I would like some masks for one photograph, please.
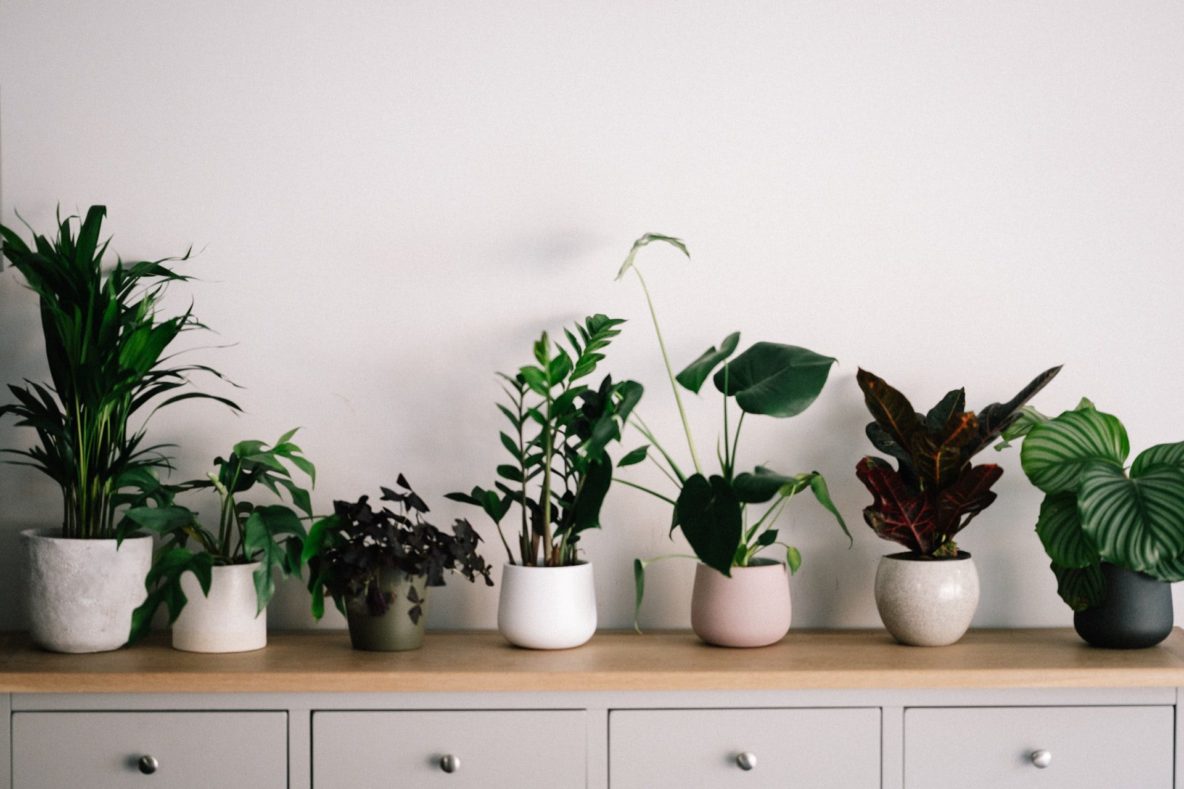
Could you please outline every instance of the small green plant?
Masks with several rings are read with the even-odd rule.
[[[360,601],[371,616],[385,615],[393,602],[391,586],[384,582],[384,574],[397,571],[409,576],[426,576],[426,586],[444,586],[444,571],[457,572],[473,583],[479,575],[491,586],[490,568],[477,551],[481,538],[466,519],[456,519],[450,535],[445,533],[423,518],[430,510],[400,473],[396,482],[402,493],[382,487],[382,501],[398,504],[398,513],[384,506],[375,512],[364,495],[355,503],[335,501],[333,515],[318,521],[310,530],[302,555],[310,570],[311,611],[316,619],[323,617],[325,596],[329,596],[343,615],[350,601]],[[424,602],[413,587],[408,588],[409,616],[413,623],[418,623]]]
[[[146,491],[157,487],[156,472],[170,465],[163,445],[147,445],[144,428],[154,412],[192,397],[218,401],[238,411],[233,401],[188,388],[191,373],[220,374],[205,365],[177,365],[166,351],[182,332],[205,328],[190,311],[165,319],[157,310],[168,284],[189,280],[169,266],[189,256],[134,262],[117,261],[110,269],[104,263],[109,240],[99,242],[106,207],[92,205],[84,218],[59,216],[56,238],[34,235],[30,246],[13,229],[0,225],[4,255],[38,297],[51,383],[8,385],[16,401],[0,407],[0,418],[12,414],[18,425],[34,429],[39,443],[31,448],[3,450],[23,459],[12,462],[38,469],[60,485],[63,501],[63,537],[96,539],[117,537],[123,508],[146,500]]]
[[[1051,561],[1061,598],[1076,612],[1101,604],[1105,590],[1101,566],[1102,561],[1173,583],[1184,579],[1184,442],[1154,445],[1138,455],[1128,469],[1124,466],[1131,450],[1127,432],[1117,417],[1100,411],[1086,398],[1076,408],[1051,419],[1034,409],[1025,408],[1019,421],[1003,432],[1005,443],[1022,437],[1021,460],[1026,477],[1045,494],[1035,529]]]
[[[510,425],[510,432],[500,432],[500,441],[513,462],[497,465],[498,479],[491,490],[477,486],[468,493],[449,493],[446,498],[481,507],[495,523],[511,564],[534,566],[564,566],[578,563],[578,542],[584,530],[600,527],[600,510],[612,481],[613,462],[607,446],[620,439],[622,428],[644,391],[635,381],[614,382],[608,375],[595,387],[583,383],[604,358],[604,352],[624,321],[597,313],[564,333],[569,349],[553,342],[545,331],[533,346],[535,363],[521,367],[515,375],[499,373],[508,402],[497,406]],[[519,512],[517,559],[500,525],[515,504]],[[621,463],[637,462],[642,458],[630,452]]]
[[[1009,402],[989,404],[976,414],[965,410],[965,389],[951,390],[926,414],[917,413],[906,397],[877,376],[860,368],[856,377],[874,421],[867,424],[866,433],[873,446],[897,460],[897,468],[879,457],[864,457],[856,466],[857,475],[875,499],[863,512],[865,521],[881,538],[899,543],[920,557],[955,558],[959,552],[954,537],[995,500],[996,494],[990,489],[1004,471],[995,464],[972,465],[970,460],[1020,417],[1019,409],[1059,373],[1060,366],[1041,373]]]
[[[134,526],[163,538],[146,581],[149,596],[133,615],[132,642],[147,632],[155,611],[163,604],[167,607],[170,625],[188,602],[179,582],[183,573],[193,572],[204,594],[208,595],[213,567],[260,562],[253,574],[259,612],[265,608],[275,592],[274,570],[287,576],[301,573],[304,542],[307,535],[303,520],[313,518],[308,490],[295,483],[293,468],[315,482],[315,468],[293,441],[294,428],[269,447],[264,441],[249,440],[236,443],[228,457],[214,459],[215,469],[202,478],[174,486],[161,486],[155,491],[158,505],[132,507],[126,517]],[[196,512],[175,502],[176,494],[204,490],[214,491],[218,501],[218,524],[213,530],[202,525]],[[261,505],[244,498],[257,485],[282,502]],[[282,503],[283,491],[293,506]]]
[[[648,233],[635,242],[617,276],[618,281],[632,270],[643,291],[682,424],[694,471],[686,474],[637,414],[631,421],[650,444],[636,451],[639,460],[648,456],[679,490],[674,498],[632,482],[624,482],[672,505],[673,511],[671,530],[681,529],[699,561],[729,576],[732,568],[751,565],[761,551],[776,544],[784,549],[787,564],[795,573],[802,561],[798,549],[783,542],[775,525],[786,505],[797,494],[809,489],[820,505],[830,512],[850,541],[846,524],[831,499],[824,478],[817,470],[788,476],[759,465],[751,472],[737,473],[737,450],[746,414],[765,415],[777,418],[792,418],[807,409],[819,395],[836,360],[796,346],[759,341],[733,358],[740,341],[739,333],[729,334],[718,347],[711,347],[678,374],[674,375],[649,290],[634,258],[648,244],[662,241],[690,258],[686,245],[677,238]],[[697,394],[709,378],[722,396],[722,441],[717,452],[720,473],[708,474],[700,460],[679,391],[680,387]],[[636,604],[639,609],[644,592],[644,572],[651,560],[635,559]],[[749,523],[748,505],[769,505]],[[730,407],[732,400],[740,413],[732,429]],[[647,455],[651,444],[659,457]]]

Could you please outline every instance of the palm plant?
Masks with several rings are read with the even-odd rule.
[[[188,259],[189,255],[152,261],[118,262],[106,271],[103,262],[110,239],[100,242],[101,225],[106,214],[105,206],[91,206],[84,219],[58,216],[56,238],[34,234],[31,246],[10,228],[0,225],[4,255],[38,297],[51,382],[8,386],[16,401],[0,407],[0,417],[13,415],[17,425],[33,428],[40,443],[30,448],[3,450],[22,459],[12,462],[37,468],[60,485],[63,499],[63,537],[96,539],[117,536],[120,509],[145,497],[158,469],[170,465],[162,445],[147,445],[144,432],[147,421],[160,408],[189,398],[212,398],[238,411],[238,406],[228,399],[188,389],[190,373],[221,374],[203,365],[177,365],[165,351],[182,332],[204,327],[189,309],[174,317],[162,318],[157,311],[168,283],[189,280],[168,265]],[[145,413],[138,425],[131,425],[133,417]]]

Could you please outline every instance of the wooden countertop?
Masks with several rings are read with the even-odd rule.
[[[271,633],[268,648],[252,653],[204,655],[173,651],[163,634],[129,649],[90,655],[61,655],[33,648],[26,634],[0,634],[0,693],[145,692],[377,692],[741,690],[1053,687],[1057,688],[1184,687],[1184,633],[1177,628],[1161,646],[1145,650],[1115,651],[1090,648],[1070,629],[1021,629],[1017,630],[972,630],[956,645],[940,648],[902,647],[881,630],[792,631],[781,643],[766,648],[738,650],[709,647],[688,632],[598,633],[588,645],[572,650],[548,652],[512,648],[495,632],[429,632],[423,649],[400,653],[370,653],[351,650],[345,631]]]

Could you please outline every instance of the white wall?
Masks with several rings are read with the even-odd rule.
[[[444,492],[490,482],[499,457],[496,371],[526,363],[532,336],[596,310],[632,319],[610,356],[610,369],[648,384],[643,414],[678,448],[679,429],[639,290],[612,277],[634,237],[649,230],[684,236],[695,256],[689,265],[664,250],[643,257],[676,361],[686,362],[729,332],[808,346],[842,360],[818,404],[792,422],[749,420],[741,461],[824,471],[857,539],[853,550],[812,502],[797,502],[786,525],[806,560],[792,587],[797,625],[876,626],[870,590],[877,555],[893,550],[861,524],[868,497],[853,476],[867,418],[852,376],[862,364],[928,407],[948,389],[965,384],[974,407],[1007,397],[1052,363],[1067,366],[1036,404],[1056,412],[1086,394],[1125,419],[1136,448],[1184,437],[1174,397],[1184,383],[1179,305],[1184,276],[1184,6],[1175,2],[601,2],[150,2],[100,3],[0,0],[0,180],[5,224],[16,209],[44,231],[59,201],[67,211],[106,202],[116,250],[129,258],[201,250],[189,269],[203,281],[175,292],[231,346],[198,354],[243,385],[241,418],[207,405],[180,406],[154,423],[153,436],[179,442],[182,479],[241,437],[273,438],[292,425],[321,472],[315,500],[320,510],[408,474],[443,520],[466,514],[485,531],[489,557],[500,558],[495,534],[478,513],[439,499]],[[1068,624],[1033,528],[1039,501],[1008,451],[997,503],[963,535],[984,576],[977,626]],[[623,627],[631,621],[631,557],[667,552],[667,512],[654,501],[619,487],[610,497],[606,529],[584,541],[596,567],[602,624]],[[20,626],[16,531],[60,517],[54,490],[33,471],[0,468],[0,627]],[[11,270],[0,276],[0,381],[43,375],[34,302]],[[652,627],[686,626],[691,563],[655,566],[643,622]],[[433,597],[432,625],[492,627],[497,593],[454,582]],[[271,613],[274,627],[307,625],[302,588],[289,584]],[[693,413],[701,447],[712,447],[719,402],[707,397]],[[31,441],[4,423],[0,446]]]

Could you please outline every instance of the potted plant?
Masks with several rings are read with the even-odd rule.
[[[448,535],[423,518],[430,510],[400,473],[396,482],[402,493],[383,487],[381,500],[397,503],[399,512],[384,507],[375,512],[364,495],[356,503],[334,501],[334,514],[313,524],[302,555],[310,569],[311,612],[318,621],[323,616],[326,593],[346,617],[353,649],[377,651],[400,651],[420,648],[424,639],[426,587],[445,585],[444,571],[459,572],[472,583],[480,574],[491,587],[490,568],[476,550],[481,539],[467,520],[457,519]]]
[[[613,462],[607,446],[621,437],[621,429],[644,390],[634,381],[615,382],[607,375],[595,386],[583,382],[594,372],[623,321],[597,313],[565,332],[568,347],[552,342],[545,331],[533,345],[534,363],[521,367],[516,374],[500,374],[508,402],[497,406],[510,425],[499,437],[512,462],[497,466],[498,479],[491,490],[476,486],[468,493],[450,493],[447,498],[481,507],[495,523],[509,559],[502,573],[498,618],[499,631],[514,645],[539,649],[571,648],[585,643],[596,630],[596,610],[592,566],[579,558],[579,539],[587,529],[599,527],[601,507],[612,481]],[[502,531],[502,520],[516,506],[518,514],[517,556]]]
[[[768,645],[782,639],[788,630],[791,616],[788,576],[802,564],[799,550],[783,542],[775,522],[791,498],[808,489],[851,539],[844,521],[830,498],[825,479],[816,470],[788,476],[759,465],[751,472],[737,473],[737,447],[745,417],[749,414],[788,418],[804,412],[820,394],[835,359],[795,346],[759,341],[733,358],[740,341],[739,332],[727,336],[718,348],[710,348],[677,375],[673,373],[652,300],[635,258],[641,248],[655,241],[668,243],[690,258],[685,244],[677,238],[648,233],[635,242],[618,274],[618,280],[633,270],[643,290],[690,451],[693,473],[685,473],[638,416],[631,420],[649,444],[629,455],[629,461],[651,458],[679,489],[674,498],[634,483],[627,483],[672,505],[673,511],[671,530],[680,529],[698,558],[690,615],[694,631],[706,642],[722,646],[747,647]],[[698,393],[709,378],[723,397],[723,423],[719,473],[708,474],[700,460],[678,388]],[[644,571],[652,559],[635,561],[636,610],[640,610],[644,589]],[[785,550],[785,563],[759,557],[760,552],[776,544]],[[749,505],[767,505],[753,520],[749,520]],[[730,404],[733,400],[739,415],[732,429]],[[651,444],[661,458],[647,455]]]
[[[1000,467],[992,464],[972,465],[970,460],[1019,417],[1019,409],[1060,371],[1059,366],[1042,373],[1008,402],[988,405],[976,414],[965,410],[965,389],[950,390],[927,414],[918,414],[905,396],[875,375],[860,368],[856,377],[873,418],[865,430],[874,447],[897,460],[897,467],[879,457],[864,457],[856,466],[857,475],[875,499],[864,511],[864,519],[879,537],[904,545],[909,551],[882,556],[876,573],[875,597],[880,616],[889,632],[903,644],[927,646],[947,645],[958,641],[970,626],[979,598],[979,579],[970,554],[959,549],[954,537],[995,500],[997,494],[990,489],[1003,473]]]
[[[190,310],[167,318],[158,309],[167,285],[188,280],[170,266],[189,257],[103,264],[109,242],[99,240],[106,207],[92,205],[84,218],[59,216],[55,238],[33,234],[33,244],[26,244],[13,229],[0,225],[4,255],[38,297],[50,382],[8,386],[16,401],[0,407],[0,416],[13,415],[17,425],[33,428],[38,442],[31,448],[5,450],[53,479],[62,488],[63,518],[61,529],[24,531],[21,535],[29,571],[28,607],[33,641],[44,648],[68,653],[113,650],[126,643],[133,610],[144,599],[144,580],[151,560],[152,540],[119,529],[125,508],[145,500],[155,483],[155,472],[169,463],[162,446],[147,443],[145,430],[152,413],[187,398],[209,398],[238,409],[230,400],[192,390],[188,377],[195,373],[219,374],[204,365],[177,365],[167,351],[180,333],[203,327]]]
[[[1078,407],[1051,419],[1030,408],[1003,435],[1007,441],[1022,437],[1021,460],[1026,477],[1045,494],[1035,529],[1051,561],[1060,596],[1074,611],[1074,624],[1079,636],[1092,645],[1110,648],[1141,648],[1156,645],[1168,636],[1174,623],[1170,583],[1184,580],[1184,442],[1155,445],[1141,452],[1128,468],[1124,467],[1131,448],[1126,431],[1118,417],[1099,411],[1089,400],[1082,400]]]
[[[271,447],[259,440],[238,441],[227,458],[217,457],[208,476],[166,489],[155,505],[134,507],[127,512],[129,522],[163,538],[146,581],[148,596],[133,616],[132,641],[146,633],[160,604],[167,607],[174,649],[198,652],[239,652],[263,648],[267,642],[266,608],[275,590],[274,571],[286,576],[300,574],[306,531],[301,519],[312,517],[309,492],[295,482],[293,468],[315,482],[315,469],[292,440],[295,428],[281,436]],[[194,490],[213,490],[218,500],[218,520],[216,530],[203,526],[197,513],[175,502],[175,495]],[[244,498],[255,487],[266,490],[281,503],[258,504]],[[285,490],[292,506],[281,502]]]

